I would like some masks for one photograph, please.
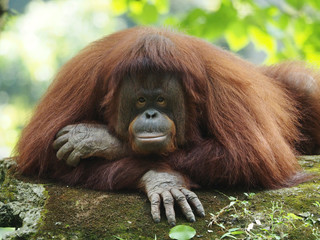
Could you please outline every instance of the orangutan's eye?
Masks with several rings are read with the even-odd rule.
[[[158,105],[163,106],[167,103],[166,102],[164,98],[162,97],[158,97],[157,102]]]
[[[139,97],[137,100],[137,107],[141,107],[145,106],[146,102],[146,99],[143,97]]]

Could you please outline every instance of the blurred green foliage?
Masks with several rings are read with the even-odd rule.
[[[272,64],[286,59],[295,60],[305,60],[320,66],[320,0],[166,0],[98,0],[94,1],[78,0],[64,0],[46,1],[34,0],[29,3],[25,13],[10,18],[0,36],[0,157],[8,156],[16,142],[22,128],[29,119],[33,107],[50,83],[59,67],[90,42],[103,36],[124,28],[140,25],[167,26],[204,39],[208,41],[229,49],[256,63],[265,63]]]

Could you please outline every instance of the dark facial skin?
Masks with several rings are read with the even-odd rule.
[[[159,154],[173,151],[176,147],[184,142],[185,116],[184,99],[182,89],[177,79],[169,75],[154,75],[150,74],[145,77],[128,78],[124,80],[120,93],[120,99],[116,131],[120,137],[129,140],[133,151],[142,154],[150,154],[152,153]]]

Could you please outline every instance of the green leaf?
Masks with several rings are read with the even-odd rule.
[[[287,216],[292,219],[297,220],[301,220],[304,219],[298,216],[293,213],[288,213]]]
[[[180,19],[174,16],[171,16],[167,17],[164,21],[164,26],[174,26],[178,29],[179,29],[180,21]]]
[[[232,196],[230,196],[229,199],[231,201],[236,201],[238,199]]]
[[[243,231],[238,229],[241,229],[239,228],[231,228],[233,229],[229,229],[228,232],[223,235],[222,235],[220,239],[222,239],[226,237],[237,239],[234,235],[240,235],[246,232]]]
[[[169,0],[155,0],[155,3],[154,3],[159,12],[159,13],[163,14],[168,12],[169,10]]]
[[[285,29],[292,20],[288,15],[282,14],[279,16],[279,20],[277,21],[278,25],[281,29]]]
[[[311,38],[314,33],[313,25],[308,25],[304,19],[299,19],[295,22],[294,27],[295,31],[294,32],[294,41],[298,46],[298,47],[303,49],[305,43]]]
[[[141,1],[130,1],[129,6],[129,8],[132,13],[137,15],[142,13],[145,2]]]
[[[245,233],[244,231],[235,231],[230,233],[233,235],[239,235]]]
[[[274,53],[276,50],[276,43],[272,36],[271,36],[264,31],[257,27],[253,27],[252,25],[249,30],[253,41],[254,43],[257,47],[267,51],[269,53]]]
[[[245,25],[242,23],[238,21],[236,22],[234,22],[227,30],[225,34],[225,36],[230,48],[234,51],[238,51],[246,46],[249,42],[249,40]]]
[[[236,231],[237,231],[241,228],[234,228],[227,230],[232,234]],[[242,230],[242,232],[243,232],[243,231]]]
[[[112,0],[111,4],[111,8],[114,13],[118,15],[122,14],[127,11],[127,0]]]
[[[232,234],[228,232],[229,233],[227,233],[223,235],[222,235],[220,239],[222,239],[226,237],[233,238],[234,239],[238,239],[234,236],[232,236]]]
[[[206,18],[206,23],[204,26],[204,36],[205,38],[213,40],[218,38],[221,37],[233,22],[238,20],[237,17],[237,12],[235,8],[226,1],[224,1],[218,10],[214,12],[208,14]]]
[[[295,8],[299,10],[300,9],[304,6],[305,2],[306,1],[296,0],[286,0],[287,2],[288,3]]]
[[[193,228],[189,226],[183,225],[179,225],[172,228],[169,233],[169,237],[172,239],[181,240],[186,240],[190,239],[194,237],[196,233],[196,230]]]
[[[141,10],[136,6],[136,7],[130,16],[134,19],[139,23],[144,24],[149,24],[154,23],[158,20],[159,14],[157,9],[154,5],[147,3],[145,4],[144,4]]]
[[[320,1],[318,0],[311,0],[309,1],[311,5],[317,9],[320,9]]]
[[[0,227],[0,239],[2,239],[2,237],[3,237],[7,234],[15,231],[15,228],[9,227],[4,227],[6,228]]]

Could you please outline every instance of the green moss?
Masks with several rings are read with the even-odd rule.
[[[47,213],[45,217],[45,224],[41,226],[36,237],[42,237],[49,238],[63,234],[67,237],[79,237],[82,239],[112,239],[116,236],[126,239],[154,239],[155,234],[160,239],[168,239],[168,234],[170,227],[167,223],[164,215],[162,222],[155,225],[150,216],[150,206],[144,195],[136,193],[110,193],[94,191],[78,188],[69,188],[62,186],[47,186],[50,197],[47,201],[46,205]],[[197,229],[198,234],[204,235],[208,234],[207,222],[205,222],[203,218],[199,218],[195,224],[191,225]],[[183,217],[180,211],[177,212],[177,222],[180,224],[188,224]],[[207,199],[206,193],[199,193]],[[209,220],[209,215],[205,219]],[[69,229],[73,231],[66,231]]]
[[[16,179],[12,178],[10,174],[9,175],[9,170],[14,164],[11,160],[7,159],[3,159],[5,160],[0,160],[0,202],[7,203],[14,200],[16,195],[17,191],[16,187],[18,183]]]
[[[46,190],[44,194],[46,198],[36,204],[44,204],[45,208],[41,213],[41,218],[37,221],[40,227],[35,235],[31,239],[114,239],[118,237],[124,239],[154,239],[155,235],[160,239],[169,239],[168,235],[170,228],[162,211],[162,222],[156,224],[152,221],[150,211],[150,204],[144,194],[133,192],[122,192],[114,193],[69,187],[49,182],[43,182]],[[255,224],[252,233],[271,236],[272,234],[280,236],[284,239],[316,239],[315,234],[319,234],[319,207],[313,204],[320,199],[319,190],[320,179],[318,175],[314,180],[292,188],[269,191],[255,192],[255,196],[246,197],[242,191],[227,190],[223,192],[203,190],[196,191],[206,210],[206,217],[198,218],[195,223],[187,223],[180,210],[176,207],[177,223],[191,226],[197,230],[197,239],[218,239],[232,228],[239,228],[245,231],[249,224],[259,220],[268,229],[268,233],[261,230],[259,226]],[[2,187],[0,191],[0,199],[8,201],[16,201],[16,192],[21,191],[17,187],[17,183],[21,182],[40,184],[36,181],[31,179],[16,178],[6,175],[2,181]],[[320,162],[317,157],[307,157],[300,161],[304,169],[311,172],[320,173]],[[226,210],[219,218],[218,222],[226,228],[224,229],[215,224],[208,226],[211,221],[211,214],[216,214],[230,204],[231,200],[237,203]],[[288,213],[292,214],[298,219],[288,219]],[[237,237],[249,237],[244,234]],[[236,200],[227,197],[232,195]]]
[[[64,186],[48,185],[47,189],[50,197],[46,204],[47,212],[44,224],[41,228],[37,236],[49,239],[53,236],[64,236],[68,239],[76,238],[83,239],[116,239],[115,236],[124,239],[154,239],[155,235],[160,239],[169,239],[168,235],[170,228],[162,212],[162,223],[154,224],[150,215],[150,205],[146,198],[143,194],[122,192],[118,193],[101,192],[78,188],[69,188]],[[244,230],[255,220],[260,220],[266,226],[271,226],[272,205],[275,201],[281,205],[283,213],[276,212],[276,218],[283,219],[284,223],[277,223],[273,234],[281,236],[285,239],[302,239],[314,239],[313,232],[318,223],[313,225],[305,226],[307,219],[303,218],[295,220],[286,220],[287,213],[292,213],[298,217],[300,213],[307,212],[316,214],[318,209],[313,203],[320,199],[319,190],[319,179],[292,188],[269,191],[256,192],[255,196],[249,199],[241,191],[226,191],[222,193],[215,191],[196,191],[206,210],[207,214],[205,218],[197,218],[197,222],[191,224],[186,222],[177,206],[177,224],[186,224],[195,228],[200,239],[212,239],[219,238],[231,228],[240,228]],[[238,199],[239,204],[222,215],[220,220],[226,230],[216,225],[209,227],[211,213],[215,214],[231,202],[226,196],[233,196]],[[312,166],[318,166],[317,162]],[[261,234],[267,234],[261,230]]]

